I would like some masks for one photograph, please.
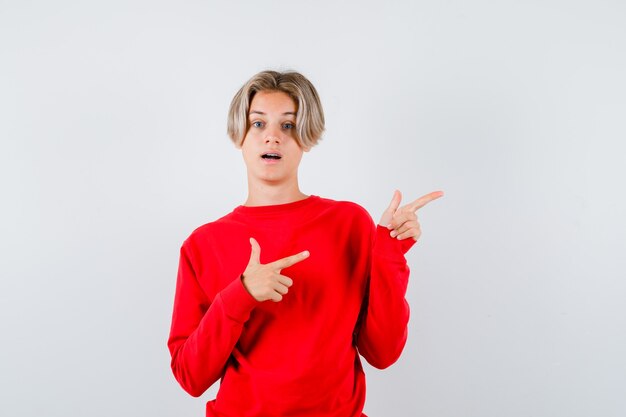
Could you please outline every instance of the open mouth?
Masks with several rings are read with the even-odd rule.
[[[265,153],[260,156],[264,159],[269,159],[278,160],[282,158],[280,154],[276,153]]]

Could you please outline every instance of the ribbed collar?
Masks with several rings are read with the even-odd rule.
[[[301,200],[283,204],[259,206],[248,206],[238,205],[233,211],[232,213],[247,216],[260,216],[264,217],[269,216],[280,216],[290,214],[305,209],[322,199],[316,195],[309,195],[308,197]]]

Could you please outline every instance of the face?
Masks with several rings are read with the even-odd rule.
[[[297,180],[297,170],[303,154],[307,149],[300,148],[296,140],[296,118],[297,106],[293,99],[284,92],[276,91],[262,91],[255,94],[250,105],[248,120],[249,129],[240,148],[241,148],[248,171],[248,180],[258,180],[266,182],[277,183],[293,180]],[[267,156],[268,153],[273,155]]]

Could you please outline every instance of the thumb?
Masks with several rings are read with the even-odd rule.
[[[252,263],[260,264],[260,254],[261,250],[260,246],[256,240],[252,237],[250,237],[251,251],[249,264]]]
[[[389,205],[383,214],[379,223],[381,225],[385,227],[390,224],[393,217],[401,202],[402,196],[400,190],[395,190],[391,201]]]

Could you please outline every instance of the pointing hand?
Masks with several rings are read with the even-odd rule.
[[[309,256],[309,251],[304,251],[295,255],[289,256],[267,264],[260,264],[260,254],[261,248],[257,241],[252,237],[250,238],[251,252],[249,263],[242,275],[243,284],[247,291],[259,302],[270,300],[277,302],[281,301],[283,297],[288,291],[288,289],[293,283],[292,279],[286,276],[280,274],[281,270],[297,263],[305,259]]]
[[[429,193],[402,207],[399,207],[402,197],[400,191],[396,190],[390,204],[383,214],[379,223],[379,225],[386,227],[391,230],[390,236],[395,237],[399,240],[411,237],[417,242],[421,234],[420,225],[417,219],[416,211],[428,203],[443,196],[443,191],[437,191]]]

